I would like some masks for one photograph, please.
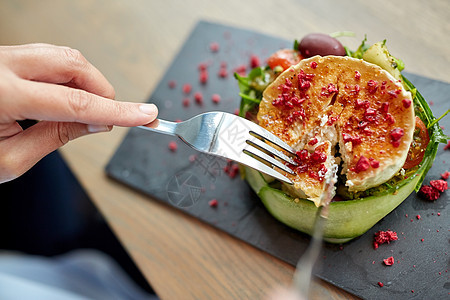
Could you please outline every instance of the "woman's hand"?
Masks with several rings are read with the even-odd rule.
[[[79,51],[73,49],[45,44],[31,44],[29,45],[0,47],[0,183],[11,180],[23,174],[43,157],[71,140],[90,133],[110,131],[113,125],[124,126],[137,126],[152,122],[158,114],[156,105],[121,102],[114,101],[114,89],[101,73],[85,59]],[[24,131],[16,121],[26,119],[41,120],[35,125]]]

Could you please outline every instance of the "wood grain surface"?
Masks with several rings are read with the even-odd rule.
[[[391,53],[403,59],[409,72],[450,83],[450,43],[448,14],[450,10],[450,2],[445,0],[419,1],[349,1],[314,1],[278,0],[241,1],[173,0],[157,1],[133,0],[65,1],[0,0],[0,45],[42,42],[68,46],[78,49],[108,78],[115,88],[117,100],[145,101],[155,87],[195,24],[202,19],[254,30],[287,39],[300,38],[309,32],[331,32],[349,30],[356,33],[356,38],[345,38],[342,42],[353,47],[357,46],[366,33],[370,42],[386,39]],[[83,137],[63,147],[62,152],[73,171],[140,269],[162,299],[263,299],[269,290],[278,285],[289,285],[293,271],[292,267],[205,224],[137,193],[106,178],[103,169],[128,130],[124,128],[115,128],[112,132]],[[313,285],[313,299],[353,299],[351,295],[317,279]]]

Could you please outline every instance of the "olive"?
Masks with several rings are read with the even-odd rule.
[[[344,48],[340,42],[336,39],[326,34],[318,33],[312,33],[305,36],[300,42],[299,46],[299,50],[302,56],[306,58],[311,57],[317,55],[324,56],[328,55],[345,56],[346,52]]]

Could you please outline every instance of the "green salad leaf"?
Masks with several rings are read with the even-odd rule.
[[[421,176],[415,188],[416,193],[419,190],[423,182],[424,178],[428,171],[431,167],[434,161],[435,157],[437,153],[439,143],[447,143],[448,137],[444,134],[425,99],[410,81],[402,75],[403,84],[408,90],[412,92],[415,109],[415,113],[424,123],[427,128],[429,133],[430,141],[425,151],[424,157],[417,172],[416,171],[416,176]]]
[[[360,45],[357,49],[356,51],[352,51],[347,47],[345,47],[347,56],[349,56],[355,58],[362,59],[363,55],[366,50],[370,48],[370,45],[366,45],[367,39],[367,37],[366,34]]]
[[[275,78],[275,73],[268,67],[258,67],[251,70],[249,74],[245,77],[238,74],[234,73],[235,78],[237,79],[240,92],[241,100],[239,116],[245,117],[247,113],[253,109],[257,108],[262,99],[262,96],[265,89]]]
[[[299,51],[299,42],[296,38],[294,41],[293,48],[294,50]]]

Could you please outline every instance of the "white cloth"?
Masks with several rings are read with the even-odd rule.
[[[56,299],[60,300],[85,299],[157,299],[157,297],[147,293],[134,283],[115,261],[108,256],[95,250],[76,250],[66,254],[54,257],[33,256],[9,252],[0,252],[0,299],[10,300],[21,299],[42,299],[49,300]]]

